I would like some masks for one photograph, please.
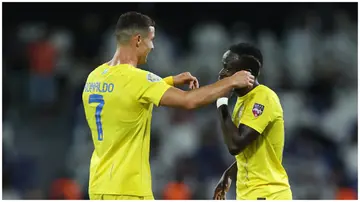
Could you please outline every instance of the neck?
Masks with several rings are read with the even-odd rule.
[[[138,61],[135,51],[132,47],[128,46],[118,46],[116,51],[113,57],[108,63],[108,65],[113,66],[119,65],[122,64],[129,64],[135,67],[137,67]]]
[[[256,79],[252,88],[239,88],[234,90],[238,97],[241,97],[245,95],[251,91],[256,87],[259,85],[260,85]]]

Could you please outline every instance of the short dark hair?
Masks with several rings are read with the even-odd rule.
[[[118,44],[122,44],[128,41],[132,35],[139,33],[139,34],[143,35],[147,34],[150,26],[155,26],[155,22],[149,16],[136,12],[128,12],[121,15],[116,25],[116,29],[115,33]]]
[[[229,49],[231,52],[231,54],[236,54],[237,56],[236,63],[234,64],[236,69],[239,69],[236,71],[243,70],[245,65],[246,67],[244,68],[251,70],[252,74],[257,77],[259,74],[260,68],[262,67],[263,63],[263,57],[261,52],[259,49],[252,45],[247,43],[237,43],[239,44],[232,45]]]

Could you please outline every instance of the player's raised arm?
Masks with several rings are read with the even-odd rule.
[[[251,144],[259,135],[260,137],[260,133],[255,130],[254,129],[243,124],[240,124],[239,128],[236,127],[231,118],[227,105],[227,98],[220,98],[217,102],[217,104],[222,132],[224,140],[231,155],[236,155],[246,148],[249,144]]]
[[[213,84],[208,85],[194,90],[188,91],[182,91],[181,89],[173,88],[168,89],[164,94],[161,99],[160,104],[162,106],[177,107],[187,109],[194,109],[209,104],[213,102],[218,98],[223,96],[234,88],[238,88],[251,87],[254,82],[254,77],[248,72],[244,71],[240,71],[232,76],[219,81]]]

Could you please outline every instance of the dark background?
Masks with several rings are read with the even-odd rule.
[[[188,70],[198,78],[202,86],[216,81],[222,54],[231,43],[248,42],[257,45],[264,53],[264,67],[259,81],[272,88],[279,96],[284,109],[286,137],[283,163],[288,173],[294,199],[357,199],[357,3],[3,3],[3,199],[87,199],[87,189],[89,162],[93,147],[81,103],[81,93],[87,74],[99,65],[110,60],[115,49],[114,27],[119,16],[126,11],[138,11],[150,15],[156,22],[155,50],[150,54],[149,63],[143,67],[161,76],[174,75]],[[188,111],[165,108],[156,108],[153,117],[151,151],[154,196],[158,199],[210,199],[214,188],[222,173],[235,159],[227,152],[222,140],[214,105],[193,111]],[[235,182],[227,197],[235,199]]]

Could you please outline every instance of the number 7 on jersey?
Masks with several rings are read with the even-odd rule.
[[[89,104],[94,103],[98,103],[98,106],[96,107],[95,116],[97,129],[98,135],[98,140],[101,141],[103,140],[103,132],[101,118],[101,113],[105,103],[102,95],[96,94],[91,94],[89,97]]]

